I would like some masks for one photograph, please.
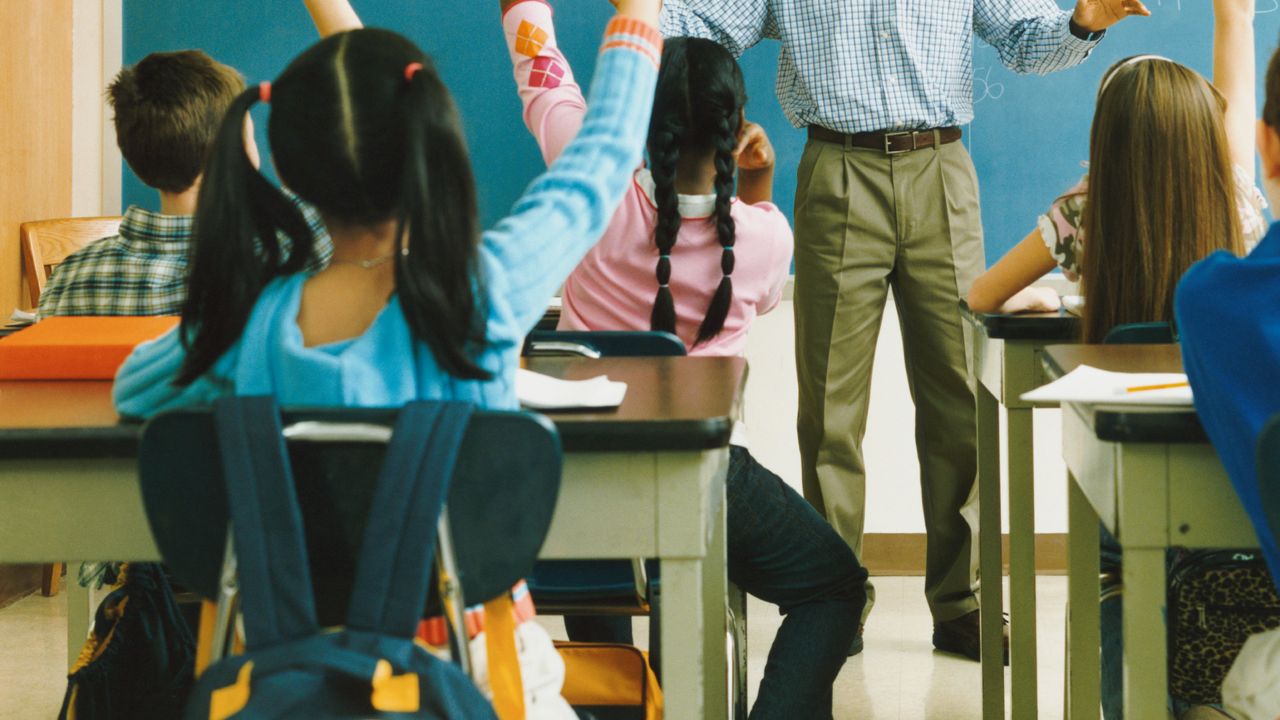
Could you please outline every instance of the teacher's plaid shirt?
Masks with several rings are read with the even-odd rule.
[[[1052,0],[666,0],[660,27],[665,37],[692,36],[713,39],[738,55],[764,38],[782,41],[776,91],[787,117],[797,128],[814,124],[845,133],[955,126],[972,121],[973,34],[995,47],[1005,65],[1018,72],[1042,74],[1070,67],[1084,60],[1096,43],[1080,40],[1069,32],[1070,11],[1064,11]]]

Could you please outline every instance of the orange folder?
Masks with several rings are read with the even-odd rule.
[[[140,317],[59,316],[46,319],[0,340],[0,380],[110,380],[135,346],[161,335],[178,324],[179,318],[174,316]]]

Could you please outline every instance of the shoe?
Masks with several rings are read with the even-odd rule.
[[[965,615],[948,621],[935,623],[932,638],[933,645],[939,651],[958,654],[975,661],[980,661],[980,611],[975,610]],[[1007,666],[1009,662],[1009,642],[1007,620],[1002,623],[1003,664]]]
[[[852,641],[848,651],[848,657],[852,657],[861,654],[864,648],[863,632],[864,626],[860,625],[856,635]]]

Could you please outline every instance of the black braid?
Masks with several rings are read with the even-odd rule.
[[[651,318],[652,330],[676,332],[675,302],[670,289],[671,256],[682,223],[675,186],[678,161],[684,152],[701,157],[709,150],[714,150],[716,203],[713,217],[722,251],[722,277],[696,337],[695,345],[708,341],[721,332],[732,301],[731,275],[734,267],[735,228],[731,213],[736,167],[733,152],[736,147],[746,95],[741,71],[730,53],[712,41],[693,38],[670,38],[665,44],[656,91],[648,143],[650,169],[654,180],[657,211],[655,242],[659,256],[656,277],[659,285]]]
[[[669,286],[671,274],[671,262],[670,255],[677,240],[681,224],[681,219],[678,208],[678,198],[675,186],[676,168],[679,157],[679,137],[669,129],[657,133],[650,148],[652,166],[651,170],[655,184],[658,219],[655,230],[655,241],[659,254],[656,275],[658,287],[651,316],[651,330],[676,333],[676,317],[673,296]]]
[[[737,136],[740,125],[740,115],[723,116],[715,140],[715,158],[716,176],[714,185],[716,193],[715,212],[710,220],[715,223],[718,238],[722,248],[721,267],[723,275],[699,330],[695,345],[711,340],[722,331],[732,300],[732,284],[731,277],[735,263],[734,246],[736,237],[734,221],[731,212],[731,203],[734,193],[734,181],[736,166],[733,155],[737,142]]]

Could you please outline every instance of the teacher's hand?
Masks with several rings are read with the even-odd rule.
[[[1077,25],[1091,32],[1100,32],[1131,15],[1150,16],[1150,12],[1140,0],[1078,0],[1074,12],[1073,19]]]

